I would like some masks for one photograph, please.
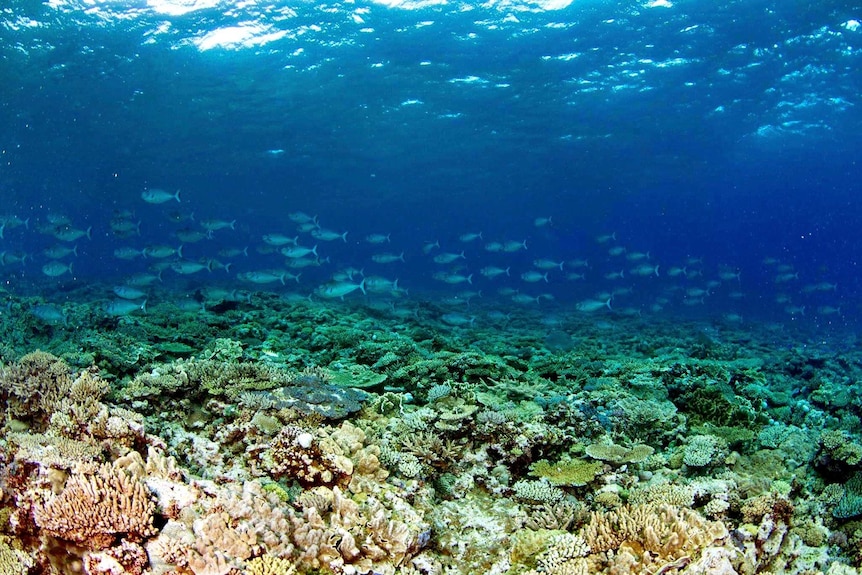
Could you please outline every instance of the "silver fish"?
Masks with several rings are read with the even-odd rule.
[[[152,204],[161,204],[173,200],[180,202],[180,190],[178,190],[173,194],[165,190],[157,188],[152,188],[143,191],[141,194],[141,198],[146,202]]]

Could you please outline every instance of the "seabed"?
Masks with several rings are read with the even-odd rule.
[[[0,330],[0,389],[5,405],[0,453],[0,571],[3,575],[87,573],[91,575],[484,574],[853,574],[862,559],[862,446],[859,411],[860,354],[854,341],[827,344],[781,325],[558,312],[553,324],[529,308],[488,321],[478,306],[474,323],[452,328],[439,320],[444,311],[432,302],[405,301],[391,307],[366,305],[361,299],[321,303],[257,292],[241,302],[211,302],[201,311],[183,312],[169,304],[152,305],[145,314],[110,317],[88,303],[67,303],[63,322],[46,323],[26,311],[39,301],[9,295]]]

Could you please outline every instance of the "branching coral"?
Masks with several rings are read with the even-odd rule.
[[[36,502],[33,513],[36,525],[44,532],[50,535],[97,549],[109,547],[121,536],[131,541],[139,541],[156,533],[152,523],[155,507],[144,484],[109,465],[102,465],[95,475],[73,473],[68,480],[62,492],[45,502]]]
[[[653,572],[662,566],[687,556],[691,557],[728,535],[724,523],[708,521],[696,512],[667,505],[640,505],[604,512],[592,512],[590,522],[584,527],[582,534],[590,549],[591,559],[603,567],[624,566],[633,573]],[[613,554],[604,553],[613,550]]]

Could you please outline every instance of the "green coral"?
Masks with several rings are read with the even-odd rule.
[[[578,458],[573,459],[562,459],[552,464],[546,460],[541,460],[531,465],[530,475],[547,479],[552,485],[561,486],[584,486],[593,481],[602,469],[602,464],[598,462],[591,462]]]
[[[844,487],[844,492],[838,503],[833,510],[833,516],[840,519],[845,519],[862,515],[862,473],[857,472],[848,480]]]

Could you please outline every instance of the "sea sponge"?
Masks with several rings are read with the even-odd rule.
[[[94,475],[74,473],[68,479],[61,493],[44,502],[37,502],[34,506],[33,516],[37,526],[46,534],[95,549],[103,549],[111,546],[120,535],[133,542],[153,535],[157,532],[152,523],[155,507],[144,484],[106,463]]]

